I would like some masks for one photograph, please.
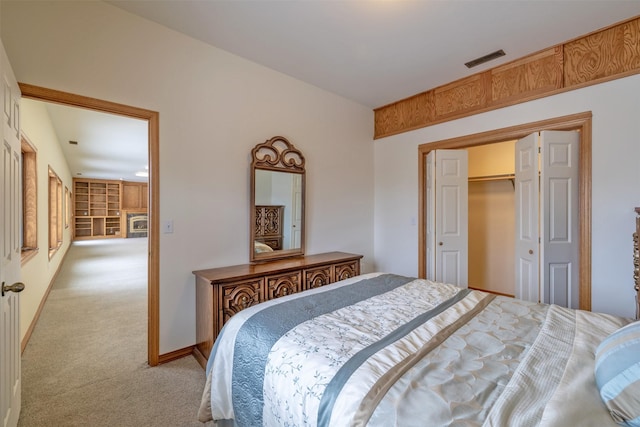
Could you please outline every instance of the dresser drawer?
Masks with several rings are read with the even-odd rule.
[[[335,264],[334,269],[334,281],[338,281],[354,277],[360,274],[360,264],[359,260],[355,260],[357,261],[353,261],[337,264]]]
[[[332,276],[332,266],[322,266],[324,267],[313,268],[304,270],[304,282],[303,286],[304,290],[312,289],[317,288],[323,286],[332,282],[331,278]]]
[[[226,284],[219,286],[219,307],[220,307],[218,324],[222,326],[234,315],[242,310],[265,300],[262,293],[264,279],[260,278],[257,279],[249,280]]]
[[[302,291],[301,282],[301,271],[296,271],[298,272],[288,274],[266,277],[266,299],[269,300],[274,299],[279,297],[296,293]]]

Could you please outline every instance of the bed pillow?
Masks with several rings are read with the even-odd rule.
[[[602,400],[616,422],[626,426],[640,427],[640,322],[637,321],[620,328],[603,340],[596,350],[595,361],[595,379]]]

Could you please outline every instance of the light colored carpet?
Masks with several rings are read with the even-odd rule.
[[[191,356],[152,368],[147,365],[147,238],[111,239],[73,242],[22,357],[22,409],[18,426],[155,426],[205,426],[197,421],[197,412],[205,381],[204,371]]]

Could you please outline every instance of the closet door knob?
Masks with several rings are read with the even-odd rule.
[[[534,253],[533,250],[530,249],[529,252],[530,256],[531,255]]]
[[[438,245],[441,246],[443,245],[443,242],[439,242]]]

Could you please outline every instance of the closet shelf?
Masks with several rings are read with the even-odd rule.
[[[512,174],[500,174],[498,175],[492,175],[482,176],[470,177],[469,176],[468,181],[472,182],[483,181],[506,180],[514,180],[516,175]]]

